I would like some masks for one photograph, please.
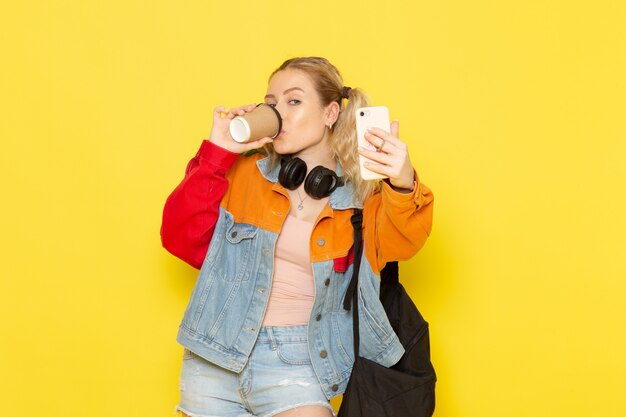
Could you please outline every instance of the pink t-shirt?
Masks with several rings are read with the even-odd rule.
[[[288,215],[276,243],[273,281],[266,313],[263,322],[263,326],[291,326],[308,324],[309,318],[314,303],[315,291],[314,279],[310,257],[310,238],[314,224]]]

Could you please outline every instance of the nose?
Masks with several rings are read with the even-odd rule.
[[[287,108],[286,103],[282,103],[280,102],[275,105],[275,108],[278,112],[283,120],[284,120],[287,113]]]

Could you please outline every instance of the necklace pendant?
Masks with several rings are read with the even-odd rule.
[[[303,202],[300,202],[300,203],[297,207],[298,210],[303,210]]]

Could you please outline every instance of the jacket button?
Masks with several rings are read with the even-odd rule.
[[[231,234],[231,237],[234,238],[237,236],[237,231],[233,231]]]
[[[320,352],[320,357],[322,358],[326,358],[328,356],[326,351],[324,350]]]
[[[316,317],[316,321],[320,322],[318,321],[320,321],[322,316],[320,315],[322,314],[318,314]]]
[[[324,285],[328,287],[330,283],[330,278],[327,278],[324,283]]]
[[[336,384],[332,386],[331,389],[333,392],[337,392],[339,388],[337,384]]]
[[[324,246],[325,244],[325,240],[323,238],[319,238],[317,242],[318,246]]]

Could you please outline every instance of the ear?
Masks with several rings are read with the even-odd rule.
[[[325,115],[325,124],[328,125],[329,123],[334,124],[335,124],[338,118],[339,114],[340,108],[338,103],[333,101],[333,102],[329,104],[326,108]]]

